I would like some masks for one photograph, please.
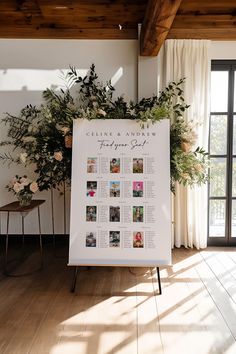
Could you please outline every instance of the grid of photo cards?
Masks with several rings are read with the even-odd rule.
[[[155,233],[147,228],[147,230],[139,226],[155,224],[155,203],[152,203],[156,197],[155,188],[155,181],[150,178],[154,170],[153,158],[147,157],[102,157],[92,156],[87,158],[86,164],[87,168],[87,179],[84,188],[86,196],[85,218],[88,226],[85,238],[85,247],[94,248],[131,248],[136,249],[151,248],[155,247]],[[128,229],[121,230],[120,225],[128,226]],[[92,227],[96,223],[96,228]],[[109,224],[109,229],[106,228]]]

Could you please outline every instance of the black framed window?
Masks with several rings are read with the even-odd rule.
[[[212,61],[211,76],[211,108],[209,138],[210,166],[210,179],[208,191],[209,204],[208,211],[208,245],[218,245],[225,246],[236,245],[236,76],[236,60],[215,60]]]

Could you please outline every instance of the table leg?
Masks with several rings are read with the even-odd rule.
[[[22,223],[22,244],[24,248],[25,242],[25,237],[24,222],[24,217],[22,214],[22,221],[21,219]]]
[[[41,225],[40,211],[40,207],[38,205],[38,217],[39,233],[40,248],[41,264],[41,269],[43,266],[43,251],[42,240]]]
[[[7,270],[8,256],[8,252],[9,236],[9,210],[7,213],[7,228],[6,232],[5,247],[5,258],[4,273],[7,274]]]
[[[52,225],[53,241],[53,248],[55,253],[56,242],[55,239],[55,229],[54,214],[54,205],[53,192],[53,188],[51,188],[51,207]]]

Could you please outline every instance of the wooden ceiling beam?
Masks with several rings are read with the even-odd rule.
[[[142,26],[140,38],[140,54],[143,56],[156,56],[158,53],[167,36],[177,12],[182,0],[149,0],[146,11],[144,20]]]

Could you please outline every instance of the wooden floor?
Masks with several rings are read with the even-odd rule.
[[[221,353],[236,354],[236,249],[209,249],[200,252],[192,250],[181,249],[173,251],[173,268],[161,268],[161,273],[163,292],[161,296],[155,294],[158,288],[155,270],[140,268],[82,268],[79,274],[77,291],[73,295],[69,291],[73,273],[67,267],[65,258],[54,257],[49,245],[45,249],[45,266],[43,271],[19,278],[0,277],[0,354],[12,353],[89,354],[196,354],[216,354]],[[17,271],[29,270],[38,265],[38,254],[33,252]]]

